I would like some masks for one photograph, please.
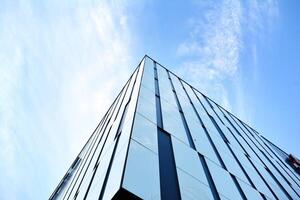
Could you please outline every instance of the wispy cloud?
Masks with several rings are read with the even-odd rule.
[[[3,28],[0,32],[0,145],[2,149],[0,153],[0,189],[2,198],[9,199],[39,199],[47,197],[63,174],[106,110],[114,97],[130,73],[132,64],[131,53],[132,34],[127,19],[126,2],[113,2],[101,1],[97,3],[82,2],[77,5],[52,1],[36,3],[24,1],[14,3],[10,2],[3,2],[0,17],[0,24]],[[35,185],[41,182],[40,186]]]
[[[253,53],[252,57],[257,63],[256,46],[256,40],[265,36],[262,32],[266,29],[266,24],[272,25],[274,21],[274,17],[278,15],[278,10],[276,1],[272,0],[265,2],[250,1],[230,0],[221,0],[213,3],[208,1],[198,3],[197,1],[196,6],[199,11],[199,15],[191,18],[188,22],[188,26],[190,29],[189,35],[186,40],[179,44],[177,51],[178,55],[184,59],[182,65],[179,69],[180,73],[189,78],[191,82],[207,95],[212,97],[223,106],[230,110],[232,108],[231,103],[234,98],[235,104],[234,108],[238,115],[246,120],[250,119],[245,112],[244,99],[244,94],[242,85],[243,81],[241,74],[243,73],[242,62],[242,58],[247,50],[249,43]]]
[[[199,16],[190,20],[191,31],[188,39],[181,44],[178,49],[179,55],[186,56],[187,60],[184,64],[183,70],[189,74],[193,74],[192,81],[200,87],[202,91],[220,100],[223,105],[229,107],[226,91],[222,83],[223,79],[231,78],[236,75],[238,68],[240,53],[243,44],[241,27],[242,11],[241,3],[237,0],[229,1],[225,0],[215,5],[204,5],[208,7],[202,19]]]
[[[0,174],[0,187],[1,197],[5,199],[46,199],[96,125],[116,94],[130,74],[129,66],[133,66],[132,53],[136,36],[130,24],[133,16],[129,1],[80,1],[75,3],[57,1],[41,2],[19,0],[21,1],[2,1],[0,9],[0,47]],[[240,110],[244,110],[243,102],[244,94],[241,86],[242,80],[241,56],[244,50],[248,48],[245,41],[245,31],[256,37],[265,31],[265,24],[272,24],[272,16],[278,16],[277,2],[273,0],[262,2],[254,1],[222,0],[211,3],[210,1],[194,2],[199,12],[188,21],[189,35],[178,47],[178,54],[184,60],[180,72],[204,92],[229,108],[231,102],[228,94],[233,92],[227,88],[234,89]],[[258,62],[256,46],[251,46],[253,57]],[[135,7],[134,11],[139,10],[139,16],[145,13]],[[141,23],[138,18],[133,20],[137,24]],[[143,3],[132,3],[137,6]],[[162,40],[169,36],[163,35]]]

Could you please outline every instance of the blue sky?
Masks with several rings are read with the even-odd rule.
[[[70,165],[112,101],[142,57],[147,54],[172,70],[235,114],[283,149],[300,156],[299,144],[300,116],[300,73],[299,60],[300,44],[300,1],[253,0],[179,1],[86,1],[8,1],[2,0],[0,10],[0,156],[0,190],[2,199],[47,199]]]

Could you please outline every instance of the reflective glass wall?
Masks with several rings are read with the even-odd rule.
[[[227,199],[231,200],[246,199],[300,199],[300,177],[269,144],[259,133],[170,71],[149,57],[145,56],[99,124],[90,138],[52,195],[50,199],[186,199]]]

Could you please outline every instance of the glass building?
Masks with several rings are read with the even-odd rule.
[[[255,130],[170,71],[146,55],[142,60],[112,104],[67,172],[49,199],[155,199],[174,200],[178,199],[197,200],[238,200],[242,199],[257,200],[261,199],[270,200],[300,199],[300,177],[273,146]]]

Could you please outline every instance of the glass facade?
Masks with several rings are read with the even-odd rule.
[[[49,199],[176,199],[199,200],[203,199],[220,200],[260,199],[269,200],[300,199],[300,176],[291,165],[285,163],[288,155],[281,150],[276,149],[274,145],[249,126],[173,73],[146,55],[139,64],[96,128],[91,136]]]

